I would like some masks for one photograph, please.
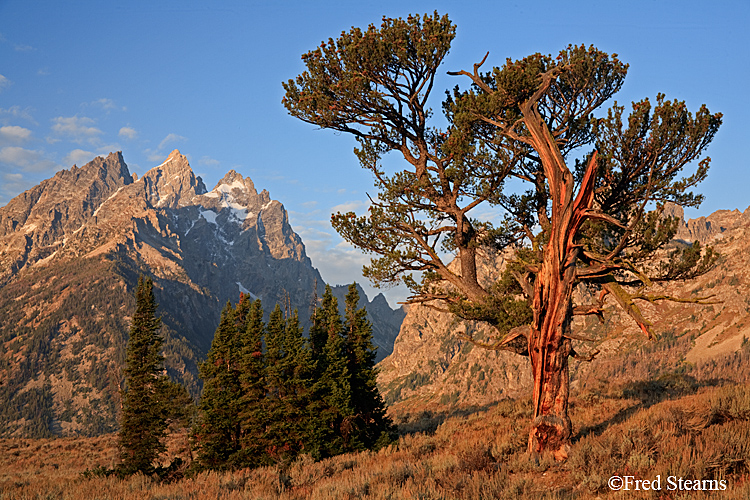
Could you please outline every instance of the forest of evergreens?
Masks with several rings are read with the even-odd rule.
[[[293,462],[300,453],[318,459],[353,451],[376,450],[394,441],[396,433],[376,384],[375,349],[372,343],[372,329],[364,308],[358,309],[359,294],[354,284],[350,286],[343,320],[330,287],[326,287],[322,300],[313,313],[307,339],[303,334],[297,313],[275,307],[266,325],[261,301],[242,294],[237,304],[226,303],[206,359],[199,366],[203,389],[199,404],[194,408],[186,390],[170,381],[162,370],[160,323],[151,280],[140,277],[136,294],[137,307],[132,320],[125,369],[126,377],[119,439],[122,463],[112,470],[101,472],[121,475],[172,471],[181,464],[173,464],[167,469],[157,467],[158,455],[164,451],[164,440],[169,422],[190,429],[190,440],[195,458],[190,470],[228,470]]]
[[[244,294],[235,306],[228,303],[224,309],[207,358],[199,367],[204,384],[198,419],[193,431],[198,468],[222,469],[258,466],[291,461],[302,452],[317,459],[352,451],[380,448],[395,439],[394,429],[376,385],[375,352],[372,342],[372,327],[366,318],[366,310],[357,308],[359,296],[353,284],[346,298],[345,318],[341,319],[336,299],[327,287],[321,303],[313,313],[309,335],[305,338],[296,312],[284,311],[277,305],[265,325],[260,300],[252,301]]]

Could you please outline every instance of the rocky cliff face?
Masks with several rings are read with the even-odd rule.
[[[0,284],[5,284],[21,270],[51,256],[63,248],[66,240],[72,239],[93,215],[101,204],[120,189],[134,182],[120,153],[112,153],[106,158],[98,157],[84,168],[75,167],[58,172],[55,176],[16,197],[0,210]]]
[[[691,243],[697,240],[704,244],[708,244],[714,240],[722,238],[723,233],[730,230],[748,223],[750,220],[750,206],[743,213],[738,210],[720,210],[713,213],[707,217],[702,217],[685,221],[683,208],[669,202],[665,210],[665,214],[674,217],[678,218],[678,231],[674,239],[687,243]]]
[[[645,340],[639,328],[612,303],[608,303],[603,323],[592,317],[574,319],[573,330],[582,336],[597,339],[595,343],[577,343],[576,349],[583,354],[596,348],[602,352],[593,362],[571,362],[572,388],[610,373],[614,358],[650,350],[664,351],[650,362],[648,370],[616,373],[619,377],[648,377],[664,368],[677,368],[687,362],[697,367],[737,351],[750,336],[750,207],[745,212],[722,210],[707,217],[686,221],[681,207],[670,206],[667,214],[680,218],[680,223],[674,244],[679,245],[698,240],[722,254],[715,268],[695,281],[668,283],[654,292],[688,298],[710,296],[714,304],[702,305],[667,302],[639,304],[647,318],[652,321],[661,339],[651,342]],[[528,395],[531,387],[530,365],[527,358],[504,352],[485,351],[461,340],[459,333],[471,330],[482,333],[481,325],[459,321],[447,314],[431,310],[421,304],[410,307],[394,345],[393,353],[380,363],[379,385],[388,402],[403,408],[450,404],[488,404],[507,396]],[[480,273],[484,280],[493,280],[504,266],[502,256],[486,257],[480,264]]]
[[[139,273],[152,276],[164,326],[166,366],[169,373],[198,395],[197,363],[208,351],[222,306],[243,293],[262,300],[267,311],[279,303],[298,309],[303,322],[307,321],[316,286],[321,296],[324,282],[306,254],[302,241],[291,228],[285,208],[264,190],[258,193],[252,181],[231,170],[211,191],[194,174],[185,156],[174,150],[165,161],[138,179],[130,174],[120,152],[97,158],[83,167],[66,170],[17,197],[0,210],[0,337],[3,347],[0,364],[0,435],[93,434],[115,430],[122,365],[133,304],[132,296]],[[369,313],[374,323],[384,325],[376,334],[376,341],[386,352],[400,326],[387,304],[382,323],[378,317],[379,301]],[[363,292],[363,305],[370,306]]]
[[[424,305],[411,305],[408,310],[393,348],[393,353],[384,359],[378,366],[380,370],[378,384],[387,402],[402,407],[420,407],[436,405],[461,404],[481,405],[506,397],[517,397],[532,387],[528,359],[505,351],[486,351],[462,339],[462,335],[470,334],[481,340],[493,335],[492,329],[480,323],[459,320],[447,313],[441,312]],[[498,278],[504,268],[507,256],[495,253],[480,254],[478,269],[481,284],[486,285]],[[458,266],[456,261],[450,267]]]

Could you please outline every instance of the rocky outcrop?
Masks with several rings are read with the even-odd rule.
[[[101,204],[120,189],[134,182],[120,153],[112,153],[105,158],[99,157],[81,169],[74,165],[70,170],[64,170],[11,200],[5,207],[0,208],[0,286],[6,283],[21,270],[51,256],[64,247],[66,240],[74,238],[76,234],[94,214]]]
[[[425,305],[410,305],[393,348],[393,353],[379,363],[378,384],[387,402],[402,407],[421,407],[444,404],[479,405],[522,394],[531,387],[530,369],[528,359],[505,351],[489,351],[475,346],[462,338],[469,335],[479,340],[485,340],[496,334],[492,328],[476,322],[459,320],[448,313],[438,311]],[[507,256],[495,253],[483,253],[480,258],[478,268],[481,282],[486,285],[498,278],[504,268]],[[450,267],[458,266],[455,260]]]
[[[739,350],[750,336],[750,207],[745,212],[724,210],[685,222],[682,208],[672,205],[667,207],[666,214],[680,219],[675,245],[697,240],[712,247],[721,255],[714,269],[694,280],[668,283],[651,291],[655,294],[691,299],[704,296],[712,304],[702,305],[663,301],[637,303],[661,339],[649,342],[633,321],[612,302],[607,303],[602,322],[594,317],[575,317],[572,331],[583,337],[596,339],[594,343],[574,341],[575,349],[582,354],[597,349],[602,353],[591,362],[571,361],[572,388],[577,389],[581,381],[601,378],[598,374],[607,373],[615,358],[633,354],[636,359],[644,349],[664,351],[660,357],[642,364],[651,367],[646,371],[623,370],[618,377],[642,379],[667,366],[661,360],[670,359],[670,370],[687,363],[698,366]],[[444,404],[490,404],[505,396],[528,395],[531,387],[530,366],[527,358],[504,352],[488,351],[472,346],[461,339],[462,333],[473,332],[480,337],[493,333],[489,329],[419,305],[410,306],[391,354],[380,363],[378,383],[388,402],[400,408],[423,407]],[[486,283],[496,279],[503,264],[501,256],[483,259],[479,268],[480,276]],[[587,292],[579,288],[576,293],[580,296]]]
[[[684,210],[680,207],[672,203],[668,203],[665,209],[665,215],[678,218],[678,231],[674,239],[680,240],[686,243],[691,243],[697,240],[704,244],[709,244],[712,240],[721,238],[723,233],[734,228],[750,222],[750,206],[742,213],[738,209],[732,210],[719,210],[706,217],[701,217],[685,221],[684,216]]]

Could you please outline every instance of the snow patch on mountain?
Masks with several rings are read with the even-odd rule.
[[[217,224],[216,221],[217,214],[211,210],[204,210],[201,208],[199,212],[199,215],[205,219],[208,222],[215,225]]]
[[[237,281],[236,283],[238,286],[240,292],[244,294],[249,295],[253,300],[257,300],[259,296],[257,296],[251,292],[245,287],[243,285],[241,282]]]

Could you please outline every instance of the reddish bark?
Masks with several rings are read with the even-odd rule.
[[[596,153],[590,160],[578,195],[574,198],[574,179],[546,125],[532,104],[524,109],[525,121],[535,148],[539,154],[548,184],[551,201],[550,236],[544,250],[544,257],[534,284],[533,308],[534,316],[528,343],[534,381],[533,406],[533,419],[528,442],[528,452],[534,456],[549,452],[559,461],[567,458],[572,427],[568,412],[569,384],[568,361],[572,348],[569,336],[572,317],[572,295],[576,280],[576,264],[581,248],[575,244],[576,233],[591,212],[596,165]]]

